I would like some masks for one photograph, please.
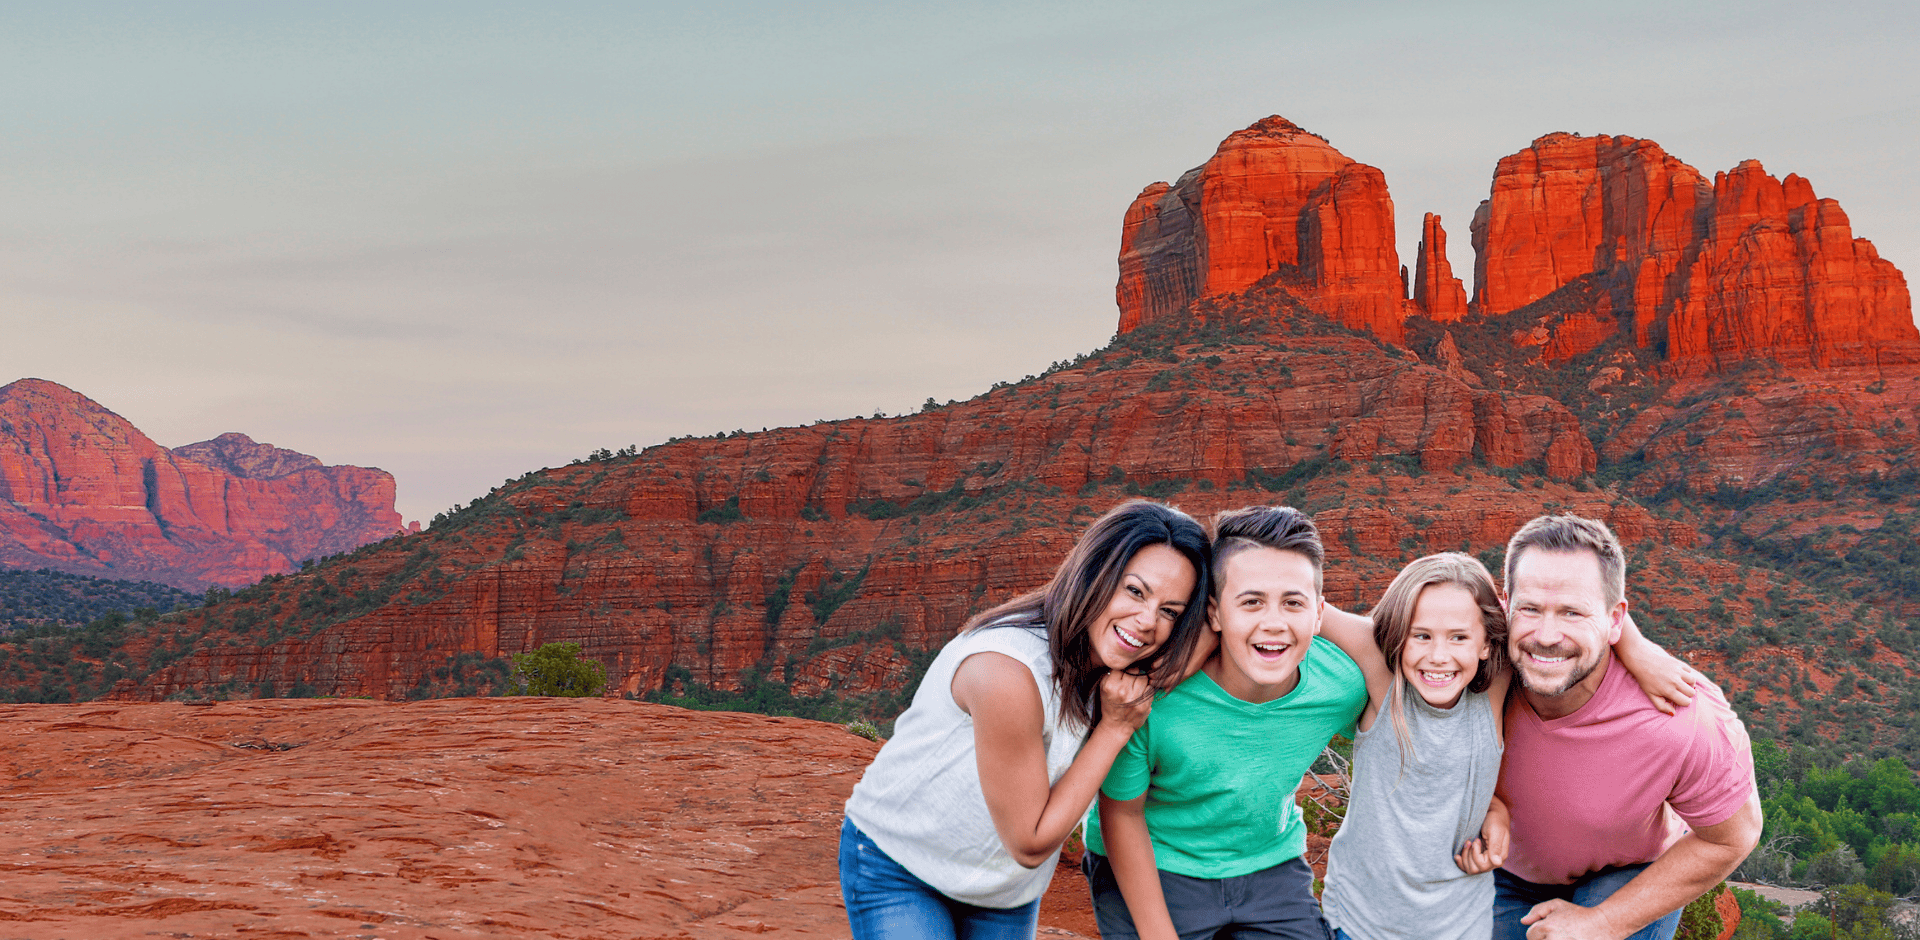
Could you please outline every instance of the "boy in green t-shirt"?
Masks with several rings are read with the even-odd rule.
[[[1198,672],[1163,697],[1114,763],[1102,787],[1098,813],[1088,822],[1086,870],[1102,937],[1193,940],[1238,925],[1256,935],[1325,940],[1329,930],[1311,893],[1312,873],[1302,860],[1306,830],[1291,792],[1334,734],[1352,735],[1354,722],[1368,700],[1363,674],[1354,661],[1330,642],[1312,643],[1320,628],[1323,547],[1312,521],[1292,508],[1250,507],[1221,514],[1214,519],[1214,579],[1208,614],[1219,645]]]

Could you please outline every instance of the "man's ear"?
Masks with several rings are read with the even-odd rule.
[[[1610,646],[1619,642],[1623,632],[1623,625],[1628,609],[1628,603],[1624,598],[1611,609],[1609,619],[1609,637],[1608,642]]]

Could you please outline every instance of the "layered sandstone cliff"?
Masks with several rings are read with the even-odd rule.
[[[1823,367],[1920,361],[1920,341],[1904,276],[1852,232],[1846,214],[1797,175],[1777,181],[1752,160],[1710,180],[1653,142],[1624,136],[1549,134],[1497,163],[1490,191],[1470,224],[1475,258],[1472,302],[1450,268],[1439,216],[1426,213],[1411,282],[1398,264],[1391,199],[1381,171],[1350,159],[1317,136],[1275,115],[1226,138],[1213,157],[1172,184],[1154,183],[1135,199],[1124,219],[1117,291],[1120,332],[1189,319],[1193,302],[1276,279],[1317,311],[1344,325],[1402,343],[1408,315],[1450,324],[1469,316],[1531,315],[1512,338],[1552,363],[1589,353],[1616,336],[1642,348],[1660,348],[1678,372],[1709,372],[1758,358]]]
[[[1688,274],[1686,296],[1672,313],[1668,333],[1670,359],[1716,366],[1756,356],[1823,367],[1920,360],[1920,338],[1912,320],[1910,295],[1903,275],[1865,239],[1853,237],[1849,219],[1835,200],[1816,197],[1808,181],[1790,173],[1783,182],[1767,174],[1758,161],[1749,160],[1714,178],[1712,214]]]
[[[1468,314],[1468,299],[1462,282],[1454,275],[1446,251],[1446,235],[1438,215],[1426,212],[1423,219],[1422,239],[1419,245],[1413,287],[1413,303],[1420,312],[1437,322],[1448,323],[1463,319]]]
[[[150,698],[222,685],[284,695],[299,685],[325,694],[395,696],[450,683],[448,657],[470,652],[486,659],[530,650],[550,641],[580,641],[623,693],[653,693],[682,669],[693,683],[735,689],[749,669],[802,695],[885,693],[911,674],[909,651],[938,647],[972,610],[1043,582],[1086,522],[1130,493],[1168,494],[1199,514],[1252,501],[1307,499],[1307,483],[1375,466],[1393,495],[1315,501],[1341,569],[1329,589],[1349,605],[1379,590],[1408,546],[1498,543],[1529,509],[1491,492],[1468,499],[1445,495],[1473,466],[1533,470],[1561,491],[1596,468],[1596,453],[1575,416],[1549,398],[1475,387],[1454,371],[1383,356],[1371,340],[1333,335],[1279,350],[1257,340],[1210,349],[1110,349],[1082,363],[970,401],[910,416],[675,442],[632,459],[564,468],[517,481],[433,529],[337,565],[293,575],[192,617],[245,634],[243,644],[210,644],[121,694]],[[1632,507],[1615,513],[1594,493],[1592,511],[1611,514],[1629,532],[1660,528]],[[333,626],[308,614],[334,602],[350,620]],[[347,609],[339,598],[379,597],[365,609]]]
[[[1920,360],[1920,332],[1916,332],[1904,277],[1865,240],[1853,237],[1845,212],[1831,199],[1817,199],[1807,181],[1791,174],[1782,183],[1750,160],[1708,182],[1698,171],[1664,152],[1656,143],[1633,138],[1555,133],[1498,162],[1489,197],[1478,210],[1472,228],[1476,258],[1474,303],[1483,315],[1499,316],[1560,296],[1541,310],[1546,358],[1556,361],[1585,353],[1614,335],[1625,335],[1641,347],[1665,345],[1666,358],[1684,370],[1712,370],[1757,357],[1820,367]]]
[[[1121,309],[1120,332],[1176,318],[1197,298],[1242,290],[1276,271],[1286,272],[1288,287],[1339,322],[1397,341],[1403,336],[1405,286],[1395,245],[1392,204],[1382,172],[1348,158],[1319,137],[1276,114],[1228,137],[1208,162],[1184,174],[1175,184],[1155,183],[1145,188],[1125,214],[1116,298]]]
[[[391,535],[400,527],[391,475],[377,469],[322,465],[317,459],[231,434],[172,450],[158,445],[124,419],[77,392],[44,380],[24,379],[0,388],[0,564],[119,578],[139,578],[190,588],[251,584],[265,574],[291,571],[299,560],[344,551]]]

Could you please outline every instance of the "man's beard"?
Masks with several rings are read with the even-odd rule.
[[[1573,645],[1547,647],[1521,643],[1514,658],[1516,669],[1526,689],[1534,694],[1549,698],[1557,697],[1566,693],[1585,679],[1597,668],[1601,657],[1596,653],[1589,658],[1574,660],[1566,678],[1552,686],[1543,685],[1545,679],[1538,679],[1529,672],[1531,662],[1525,657],[1529,653],[1549,657],[1564,657],[1571,660],[1582,651]]]

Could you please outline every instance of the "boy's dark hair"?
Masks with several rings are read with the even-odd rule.
[[[1262,547],[1297,552],[1307,557],[1313,565],[1316,594],[1322,590],[1325,551],[1316,526],[1307,515],[1292,507],[1250,506],[1217,513],[1211,521],[1213,570],[1223,574],[1227,560],[1245,549]],[[1225,578],[1216,576],[1211,583],[1212,596],[1217,599]]]

